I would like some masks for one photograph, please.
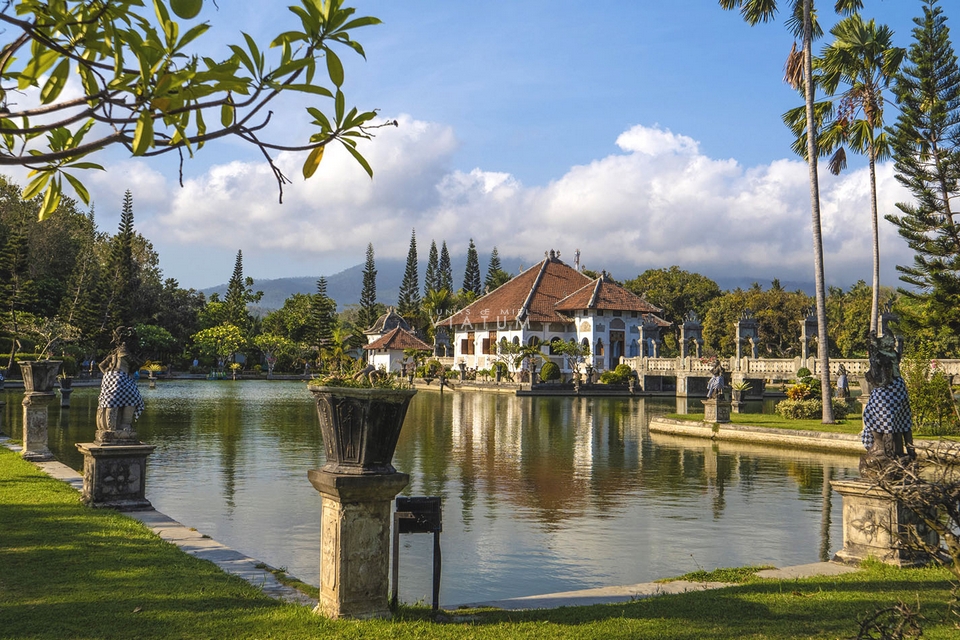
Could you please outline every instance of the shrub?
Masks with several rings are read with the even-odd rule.
[[[436,359],[431,359],[425,364],[424,371],[424,377],[435,378],[443,374],[444,368],[441,362]]]
[[[787,388],[786,394],[789,400],[794,401],[801,401],[811,397],[810,386],[804,383],[799,383],[788,389]]]
[[[923,355],[904,359],[901,364],[901,369],[908,391],[915,433],[932,436],[957,435],[960,431],[960,421],[958,421],[949,379],[940,369],[931,366],[931,361]]]
[[[495,377],[498,371],[503,379],[509,378],[510,374],[509,368],[506,363],[501,361],[496,361],[491,368],[491,375]]]
[[[545,362],[539,373],[540,379],[545,382],[560,379],[561,374],[559,366],[553,362]]]
[[[778,402],[775,408],[776,413],[786,419],[822,419],[823,407],[821,398],[797,399],[789,399]],[[850,405],[843,400],[833,399],[834,418],[840,420],[845,419],[850,411]]]
[[[809,369],[805,367],[801,367],[797,372],[797,378],[800,380],[811,377],[813,373]]]
[[[76,376],[79,372],[79,367],[76,358],[68,355],[63,355],[62,357],[61,374],[68,376]]]
[[[626,364],[619,364],[615,369],[603,372],[600,377],[600,382],[604,384],[627,384],[634,371]]]

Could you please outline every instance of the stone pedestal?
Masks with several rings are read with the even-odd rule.
[[[60,406],[63,408],[70,408],[70,400],[73,390],[72,388],[60,388]]]
[[[717,423],[730,423],[731,406],[730,402],[718,397],[703,399],[704,411],[704,422]]]
[[[388,600],[389,587],[391,508],[393,499],[409,482],[409,474],[347,475],[314,469],[309,471],[310,482],[321,495],[320,597],[316,611],[330,618],[350,618],[363,619],[387,617],[391,615]]]
[[[928,545],[937,546],[939,541],[938,535],[925,527],[915,513],[894,498],[871,483],[860,480],[834,480],[830,485],[843,497],[843,548],[835,555],[834,560],[855,564],[871,556],[884,563],[901,567],[924,565],[933,560],[929,555],[918,550],[908,548],[902,542],[909,527],[916,527]]]
[[[112,508],[126,511],[151,509],[152,505],[145,497],[146,458],[154,451],[155,447],[141,443],[120,445],[116,444],[77,443],[77,448],[84,456],[82,501],[89,506],[97,508]]]
[[[28,392],[24,393],[23,404],[23,442],[22,457],[27,460],[34,461],[43,461],[55,459],[48,446],[48,406],[57,398],[53,392]]]

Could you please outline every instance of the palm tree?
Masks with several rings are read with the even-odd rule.
[[[834,423],[830,383],[825,289],[818,175],[817,170],[817,139],[815,127],[809,127],[807,133],[807,156],[810,185],[811,210],[815,271],[816,301],[818,328],[818,352],[822,389],[823,412],[822,422],[828,424]],[[787,63],[786,79],[795,87],[803,87],[805,98],[805,109],[807,122],[817,122],[814,116],[815,102],[815,90],[812,65],[812,40],[821,32],[815,21],[814,0],[792,0],[791,6],[792,12],[787,24],[795,37],[800,36],[803,48],[798,52],[795,44]],[[777,0],[719,0],[720,7],[727,10],[739,9],[743,17],[751,26],[772,20],[777,12]],[[838,12],[851,13],[862,8],[862,0],[836,0],[835,7]]]
[[[873,290],[870,331],[878,331],[880,277],[879,272],[879,241],[876,181],[876,162],[890,158],[890,144],[884,131],[883,112],[885,100],[884,93],[894,79],[905,56],[905,49],[892,46],[893,31],[886,25],[877,26],[874,20],[865,23],[858,13],[838,22],[831,32],[835,37],[834,42],[824,48],[817,65],[820,71],[820,82],[827,93],[833,95],[841,83],[848,88],[841,94],[834,126],[839,130],[838,139],[841,143],[830,162],[830,171],[836,175],[847,165],[842,142],[846,142],[856,153],[866,154],[869,164],[871,209],[873,241]]]

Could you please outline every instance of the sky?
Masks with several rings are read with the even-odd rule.
[[[101,230],[115,232],[125,189],[133,193],[136,226],[159,251],[162,271],[185,287],[204,288],[227,281],[238,249],[243,251],[245,274],[258,278],[329,275],[362,262],[369,242],[378,257],[404,258],[414,229],[422,261],[432,240],[445,241],[453,255],[464,254],[471,237],[477,245],[483,270],[492,248],[529,266],[553,248],[570,264],[579,248],[583,265],[627,280],[647,269],[674,266],[714,277],[811,282],[813,267],[807,168],[792,152],[781,114],[803,102],[782,80],[783,64],[793,40],[782,20],[752,28],[713,0],[596,0],[490,0],[482,3],[441,0],[354,0],[358,15],[377,15],[384,24],[358,30],[354,36],[365,48],[367,60],[344,50],[346,101],[400,125],[382,129],[360,148],[375,171],[372,181],[344,150],[331,146],[315,176],[306,182],[299,171],[306,154],[280,153],[276,161],[293,180],[279,205],[277,184],[258,150],[233,140],[210,144],[185,163],[182,188],[173,161],[132,159],[115,149],[100,158],[108,171],[85,175]],[[825,270],[828,284],[846,286],[871,276],[868,176],[864,161],[858,159],[838,178],[821,169]],[[207,0],[199,19],[211,22],[201,52],[220,57],[246,31],[265,47],[276,34],[300,24],[283,3],[248,0]],[[864,15],[893,28],[897,46],[910,47],[913,17],[922,13],[920,0],[867,0]],[[268,139],[297,143],[309,135],[303,101],[285,100],[276,105]],[[890,223],[881,220],[882,282],[897,285],[895,265],[912,263],[912,254]],[[895,180],[891,163],[878,166],[880,215],[897,212],[895,204],[910,198]],[[822,21],[833,24],[832,2],[820,0]],[[958,13],[955,0],[943,0],[950,27]]]

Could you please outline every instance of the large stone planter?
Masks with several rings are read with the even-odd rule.
[[[40,360],[36,361],[24,361],[18,362],[21,369],[24,385],[24,389],[25,393],[52,393],[62,361],[56,360]]]
[[[391,463],[410,400],[417,392],[413,389],[360,389],[311,385],[307,387],[315,396],[327,463],[321,468],[326,472],[338,474],[361,475],[392,474],[397,472]]]

